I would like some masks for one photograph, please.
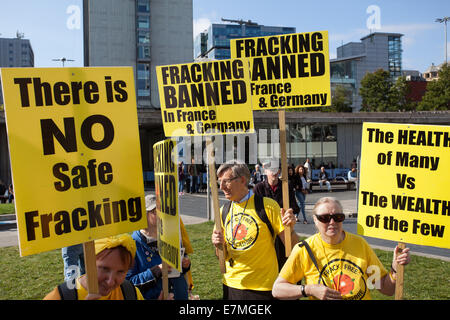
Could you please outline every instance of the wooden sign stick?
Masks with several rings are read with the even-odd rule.
[[[97,270],[96,265],[96,261],[95,246],[94,241],[84,242],[83,245],[84,256],[86,275],[87,279],[88,291],[89,294],[99,294],[98,285]]]
[[[285,211],[289,208],[289,194],[288,175],[287,162],[286,139],[285,111],[285,110],[278,110],[279,122],[280,135],[279,133],[280,144],[281,162],[282,185],[283,207]],[[292,242],[291,233],[292,231],[290,226],[285,226],[284,236],[285,240],[285,252],[287,258],[291,252]]]
[[[169,290],[168,271],[168,265],[166,262],[162,261],[162,278],[163,296],[163,300],[167,300],[169,295]]]
[[[215,164],[214,147],[211,137],[207,136],[206,139],[206,144],[208,155],[208,164],[210,181],[211,195],[213,207],[215,226],[216,230],[222,229],[222,225],[220,215],[220,209],[218,196],[218,192],[216,172]],[[226,273],[225,256],[225,252],[226,248],[222,247],[217,250],[219,262],[220,270],[222,274]]]
[[[403,300],[404,280],[404,265],[397,264],[396,276],[395,293],[395,300]],[[401,250],[405,249],[405,243],[399,241],[398,246]]]

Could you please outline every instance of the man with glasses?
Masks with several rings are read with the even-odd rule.
[[[401,249],[397,246],[394,250],[392,263],[388,272],[367,242],[361,237],[344,231],[342,225],[345,217],[341,203],[335,198],[325,197],[318,200],[313,208],[314,222],[319,232],[296,245],[274,284],[273,293],[276,298],[283,299],[298,299],[304,297],[310,297],[311,299],[334,300],[340,299],[361,300],[371,299],[369,289],[373,288],[372,280],[376,280],[375,286],[382,294],[391,295],[395,294],[396,272],[399,265],[406,265],[410,262],[409,248]],[[305,285],[297,284],[303,278]]]
[[[223,213],[227,216],[222,217],[222,212],[225,206],[221,208],[222,230],[213,230],[212,241],[216,248],[225,247],[226,272],[223,276],[223,299],[228,300],[268,300],[273,299],[271,291],[274,282],[278,274],[278,266],[274,243],[277,234],[284,243],[284,226],[295,226],[295,217],[291,209],[285,211],[279,207],[276,201],[269,198],[255,197],[253,191],[248,188],[250,173],[246,165],[232,160],[218,167],[217,174],[220,188],[224,193],[225,197],[230,201],[228,212]],[[260,212],[256,210],[256,201],[262,201],[267,221],[263,221]],[[293,230],[292,239],[293,246],[299,239]],[[273,237],[269,227],[269,223],[273,232]]]

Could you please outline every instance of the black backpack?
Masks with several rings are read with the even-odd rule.
[[[72,289],[67,286],[67,282],[65,282],[57,286],[61,299],[62,300],[78,300],[78,297],[77,290],[74,285]],[[137,300],[137,296],[135,288],[133,284],[127,280],[124,280],[124,281],[120,286],[122,293],[124,297],[124,300]]]
[[[274,236],[274,230],[269,220],[264,207],[263,197],[256,194],[254,194],[255,209],[259,217],[267,226],[273,238]],[[285,246],[277,234],[275,241],[275,244],[274,244],[276,252],[279,270],[281,270],[287,259],[285,255]],[[221,218],[224,226],[225,224],[225,220],[228,213],[231,207],[232,201],[227,201],[224,205],[222,209],[222,214]]]

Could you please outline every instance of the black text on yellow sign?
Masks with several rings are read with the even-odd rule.
[[[170,138],[153,145],[155,181],[156,207],[158,218],[158,248],[162,259],[177,270],[181,271],[181,252],[180,221],[178,205],[178,180],[176,142]]]
[[[143,187],[134,182],[142,180],[133,75],[131,68],[53,68],[49,69],[2,69],[2,79],[5,95],[5,106],[18,219],[21,254],[27,255],[87,241],[102,237],[134,230],[144,224]]]
[[[253,108],[261,110],[320,106],[331,105],[330,74],[328,40],[328,31],[322,31],[318,32],[302,33],[250,38],[234,39],[230,41],[232,58],[249,58],[251,65],[251,92],[253,103]]]
[[[164,66],[157,67],[157,73],[163,123],[166,136],[210,135],[226,133],[248,133],[253,132],[253,119],[250,94],[248,61],[240,59]]]
[[[450,248],[450,199],[447,192],[450,187],[448,168],[450,164],[450,127],[442,126],[384,124],[364,123],[362,144],[358,222],[358,233],[368,236],[416,244]]]

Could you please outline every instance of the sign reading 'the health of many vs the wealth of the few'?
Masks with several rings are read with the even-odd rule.
[[[358,233],[367,236],[408,243],[446,248],[450,248],[450,127],[444,126],[401,124],[364,123],[363,127],[361,157],[359,198],[358,203]]]
[[[145,210],[141,159],[133,71],[131,67],[113,68],[7,68],[1,70],[12,172],[14,186],[16,211],[19,234],[20,252],[23,256],[90,241],[108,236],[141,229],[147,225]]]

